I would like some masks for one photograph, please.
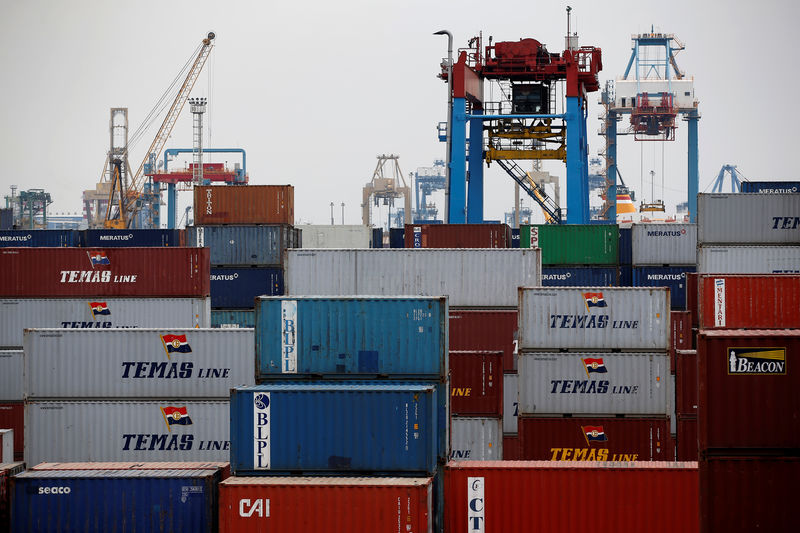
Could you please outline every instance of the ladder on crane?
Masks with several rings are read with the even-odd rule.
[[[561,208],[546,194],[545,190],[534,182],[530,177],[514,160],[508,159],[497,159],[496,161],[500,167],[504,169],[520,186],[528,195],[536,201],[544,212],[547,224],[562,224]]]

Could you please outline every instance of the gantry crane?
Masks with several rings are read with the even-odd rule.
[[[383,199],[384,205],[394,206],[394,200],[402,196],[404,197],[404,224],[411,224],[411,195],[410,190],[405,181],[398,161],[399,155],[377,155],[378,161],[371,180],[363,187],[362,208],[362,223],[367,226],[371,226],[371,210],[370,198],[374,197],[375,206],[379,204],[379,200]],[[390,161],[388,170],[384,167]]]

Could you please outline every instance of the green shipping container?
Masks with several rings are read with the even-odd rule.
[[[520,248],[542,248],[542,266],[561,265],[618,265],[619,234],[618,225],[601,225],[526,225],[520,226]]]

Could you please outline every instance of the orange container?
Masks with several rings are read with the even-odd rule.
[[[294,224],[294,188],[290,185],[247,185],[245,186],[200,186],[194,188],[194,225],[215,225]]]

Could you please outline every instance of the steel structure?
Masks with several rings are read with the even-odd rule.
[[[31,189],[27,191],[20,191],[16,198],[19,208],[19,221],[15,220],[15,224],[18,224],[19,229],[23,229],[27,216],[28,229],[36,229],[35,217],[41,216],[42,220],[40,227],[47,229],[47,208],[52,202],[51,195],[42,189]]]
[[[413,219],[414,223],[436,220],[438,214],[438,210],[435,204],[428,202],[428,198],[435,190],[441,190],[446,188],[446,169],[444,160],[435,160],[432,167],[420,167],[412,176],[414,187],[415,207],[413,215]]]
[[[727,164],[723,165],[713,185],[712,192],[718,193],[722,193],[726,174],[730,176],[730,182],[731,192],[740,192],[741,184],[740,176],[745,177],[738,170],[736,165],[731,165]]]
[[[371,203],[369,199],[373,198],[376,206],[382,198],[384,205],[394,206],[394,200],[402,196],[404,200],[404,224],[411,224],[411,191],[404,179],[398,161],[399,155],[377,155],[378,162],[371,179],[363,188],[362,199],[362,223],[367,226],[371,226]]]

